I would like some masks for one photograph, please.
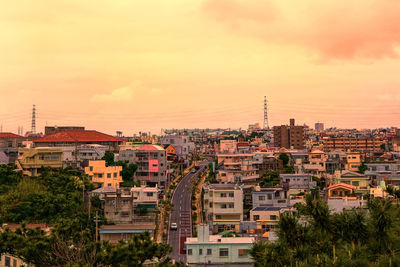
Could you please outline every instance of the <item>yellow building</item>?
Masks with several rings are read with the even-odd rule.
[[[361,164],[361,154],[358,152],[348,152],[346,155],[346,159],[347,163],[345,165],[345,170],[354,171],[358,171],[358,169]]]
[[[111,187],[119,188],[119,184],[123,182],[121,174],[122,170],[122,166],[106,166],[106,162],[103,160],[99,160],[95,161],[89,161],[89,166],[85,168],[85,172],[91,180],[91,182],[96,184],[102,187],[113,186]]]
[[[355,192],[356,193],[362,193],[364,194],[369,192],[370,186],[370,179],[366,176],[362,174],[356,172],[348,171],[343,171],[341,174],[338,170],[335,174],[336,178],[335,179],[335,183],[343,183],[355,186],[356,187]]]
[[[39,148],[22,148],[18,150],[18,158],[16,162],[17,168],[22,171],[24,175],[33,176],[37,176],[40,172],[41,167],[62,168],[62,155],[63,151],[61,149],[45,147],[41,147]]]

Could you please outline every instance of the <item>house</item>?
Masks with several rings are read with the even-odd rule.
[[[260,207],[288,207],[290,204],[287,192],[283,187],[279,187],[261,188],[258,185],[252,193],[252,200],[253,208]]]
[[[355,208],[359,208],[364,207],[365,203],[362,197],[355,195],[357,187],[353,185],[345,183],[339,183],[328,186],[328,199],[327,203],[330,210],[334,213],[342,212],[343,210],[347,210]]]
[[[121,173],[122,171],[122,166],[106,166],[106,162],[103,160],[96,160],[94,161],[89,161],[88,167],[85,167],[85,172],[89,177],[92,183],[96,184],[100,187],[107,187],[111,186],[112,187],[119,188],[121,182],[123,182]]]
[[[190,152],[195,148],[194,143],[190,142],[188,136],[178,135],[168,135],[161,137],[160,141],[161,145],[165,145],[168,144],[172,145],[175,149],[175,153],[179,159],[182,159],[187,165],[189,162],[189,158]]]
[[[253,164],[253,153],[231,153],[225,154],[221,154],[217,154],[218,162],[222,167],[218,169],[217,177],[217,181],[224,183],[232,183],[241,182],[249,180],[255,180],[259,178],[257,170]]]
[[[280,174],[280,179],[281,185],[288,188],[289,190],[288,194],[293,195],[297,194],[301,192],[307,192],[314,188],[317,185],[315,181],[312,181],[312,176],[308,174]]]
[[[9,160],[6,164],[15,162],[18,156],[18,149],[22,147],[23,147],[23,142],[25,139],[24,137],[13,133],[5,132],[0,132],[0,152],[4,152],[4,153],[7,157]]]
[[[62,149],[63,153],[63,167],[69,167],[69,166],[77,168],[82,168],[88,165],[89,160],[101,160],[104,156],[106,151],[108,151],[109,147],[101,145],[93,144],[88,145],[71,146],[61,147],[56,147]]]
[[[135,180],[143,183],[149,186],[165,186],[169,182],[166,150],[162,147],[157,145],[153,145],[145,144],[134,150],[128,149],[120,151],[118,158],[119,160],[126,161],[137,164],[138,168],[135,174]]]
[[[212,266],[253,266],[253,261],[249,254],[252,245],[255,241],[254,237],[223,237],[220,235],[210,235],[209,226],[205,224],[200,224],[198,227],[198,237],[188,237],[185,243],[187,260],[187,264],[190,266],[205,266],[203,265]]]
[[[106,219],[116,224],[144,224],[155,223],[156,215],[156,208],[158,204],[158,189],[155,187],[144,187],[146,186],[127,188],[117,188],[109,186],[110,187],[102,187],[91,192],[91,196],[97,195],[102,202],[102,206]]]
[[[33,176],[38,176],[42,167],[62,168],[62,150],[57,148],[45,147],[38,148],[20,148],[18,151],[18,158],[16,161],[16,165],[18,170],[22,171],[24,175]]]
[[[352,172],[358,171],[359,167],[361,164],[361,154],[358,152],[348,152],[346,156],[346,159],[347,161],[345,165],[345,170],[354,171]]]
[[[303,168],[304,172],[313,174],[314,175],[319,176],[323,173],[326,172],[326,164],[328,157],[323,151],[319,150],[313,150],[313,151],[309,153],[308,162],[309,160],[308,164],[303,164]]]
[[[253,221],[257,223],[257,229],[261,229],[262,233],[275,229],[275,228],[279,221],[280,215],[285,212],[290,211],[290,207],[264,207],[261,206],[253,208],[250,212],[250,221]]]
[[[73,146],[97,144],[107,146],[111,150],[118,151],[118,146],[123,143],[123,139],[119,138],[92,130],[64,130],[66,131],[61,131],[33,140],[35,147],[50,147],[69,146]]]
[[[206,216],[206,220],[212,225],[213,233],[218,233],[226,230],[239,231],[239,227],[240,223],[243,219],[243,190],[241,186],[234,184],[211,184],[203,187],[204,193],[204,211]]]
[[[225,153],[230,154],[228,153],[233,153],[237,152],[237,141],[235,140],[220,140],[220,142],[218,148],[218,152],[221,153]]]
[[[362,194],[369,192],[369,188],[370,180],[368,177],[363,174],[351,171],[345,171],[339,172],[341,171],[336,171],[335,174],[335,183],[344,183],[356,186],[355,193]]]
[[[173,146],[169,144],[165,144],[167,145],[163,145],[163,149],[164,148],[166,152],[168,162],[169,161],[173,161],[177,160],[176,154],[176,150],[175,150],[174,146]]]
[[[148,232],[153,235],[155,228],[155,223],[149,223],[147,224],[128,224],[108,225],[104,225],[100,226],[99,233],[101,241],[108,241],[111,243],[117,243],[121,240],[128,241],[136,234]]]
[[[366,164],[368,168],[366,172],[365,173],[366,176],[370,177],[371,180],[375,180],[377,185],[378,184],[382,183],[380,182],[385,182],[386,184],[395,185],[400,185],[400,162],[394,162],[376,162],[368,163]]]

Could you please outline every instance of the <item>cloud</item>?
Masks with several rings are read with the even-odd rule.
[[[205,13],[224,25],[233,32],[258,38],[268,43],[272,43],[299,46],[308,49],[322,58],[347,60],[352,59],[375,59],[399,56],[396,50],[400,43],[400,0],[359,0],[349,1],[339,0],[335,1],[313,0],[306,0],[299,2],[294,2],[290,0],[268,1],[254,0],[250,1],[238,0],[229,1],[225,0],[206,0],[203,6]]]
[[[97,94],[95,95],[90,99],[94,102],[124,102],[132,100],[134,93],[134,88],[132,85],[128,85],[130,86],[121,87],[114,90],[109,93],[101,94]]]

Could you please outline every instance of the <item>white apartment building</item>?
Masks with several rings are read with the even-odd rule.
[[[254,266],[253,262],[249,255],[249,251],[252,245],[255,241],[253,237],[223,237],[219,235],[210,235],[209,226],[205,224],[206,225],[198,225],[198,237],[188,238],[185,244],[187,255],[187,263],[191,266],[229,266],[233,267],[240,266]]]
[[[211,184],[203,188],[204,192],[204,209],[206,216],[206,220],[212,225],[213,233],[218,233],[227,230],[231,230],[237,232],[240,230],[240,223],[243,219],[243,189],[241,186],[234,184]]]

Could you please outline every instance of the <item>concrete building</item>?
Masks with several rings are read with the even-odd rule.
[[[363,207],[365,205],[365,201],[359,196],[355,195],[357,187],[353,185],[345,183],[337,183],[339,184],[334,184],[328,187],[328,206],[331,212],[336,213],[343,212],[341,211],[359,208]]]
[[[362,164],[361,155],[359,152],[347,152],[346,155],[346,159],[345,170],[353,171],[357,171],[359,170],[359,166]]]
[[[261,188],[258,185],[252,193],[252,202],[253,208],[260,207],[289,207],[290,204],[287,192],[288,191],[281,187]]]
[[[189,162],[189,157],[190,153],[195,147],[194,143],[190,142],[188,136],[178,135],[168,135],[161,137],[160,141],[161,145],[171,145],[175,148],[175,152],[178,158],[184,160],[185,164]]]
[[[66,130],[52,134],[33,140],[35,147],[56,147],[75,146],[93,144],[97,144],[101,145],[108,146],[110,150],[118,151],[118,146],[123,143],[123,139],[95,131],[91,130],[83,130],[85,131],[77,130]]]
[[[45,126],[45,135],[49,135],[64,131],[84,131],[85,129],[85,127],[79,126]]]
[[[146,186],[127,188],[117,188],[109,186],[97,189],[91,192],[91,195],[96,195],[100,198],[106,219],[116,224],[146,224],[155,223],[156,215],[156,208],[158,204],[158,189],[155,187],[144,187]]]
[[[255,123],[253,124],[249,124],[248,128],[248,132],[250,133],[261,130],[260,124],[259,123]]]
[[[324,123],[317,122],[316,124],[315,122],[315,130],[318,131],[324,131]]]
[[[266,232],[272,230],[274,230],[279,221],[280,216],[282,213],[290,211],[290,207],[263,207],[259,206],[254,208],[250,211],[250,221],[253,221],[257,223],[257,229],[261,229],[261,232]]]
[[[355,193],[362,194],[368,193],[370,188],[370,178],[363,174],[351,171],[345,171],[339,172],[341,171],[336,171],[335,174],[335,184],[342,183],[343,183],[355,186],[356,188],[354,191]]]
[[[9,160],[6,164],[15,162],[18,156],[18,149],[23,147],[23,142],[25,138],[19,135],[11,133],[5,132],[0,132],[0,151],[4,152],[5,156],[6,155]]]
[[[218,152],[221,153],[226,154],[235,153],[237,150],[237,141],[235,140],[220,140],[220,142],[218,148]]]
[[[99,145],[95,144],[88,145],[71,146],[61,147],[57,147],[63,150],[63,164],[65,167],[69,166],[78,168],[82,168],[88,165],[89,160],[100,160],[104,157],[105,153],[109,148],[108,146]]]
[[[400,162],[375,162],[371,163],[366,163],[368,169],[365,173],[365,175],[369,177],[371,180],[375,180],[377,185],[378,184],[382,183],[380,182],[385,182],[385,184],[394,185],[400,185]]]
[[[253,153],[223,153],[217,154],[218,164],[221,164],[223,166],[218,170],[217,177],[217,181],[224,183],[234,183],[257,179],[259,176],[257,170],[253,164]]]
[[[137,149],[133,150],[128,149],[120,151],[118,158],[119,160],[126,161],[137,164],[138,168],[135,174],[135,180],[136,180],[150,186],[165,186],[168,182],[169,177],[167,172],[168,168],[166,151],[163,147],[156,145],[143,145]]]
[[[303,165],[303,171],[306,173],[310,173],[316,176],[320,176],[322,174],[326,172],[326,164],[328,157],[323,151],[319,150],[313,150],[313,151],[309,153],[308,159],[308,163],[304,164]]]
[[[206,219],[212,226],[214,233],[218,233],[226,230],[239,231],[239,227],[240,223],[243,219],[243,190],[241,186],[234,184],[213,184],[203,187],[204,192],[204,210],[206,217]]]
[[[250,257],[249,252],[252,245],[256,240],[252,237],[223,237],[219,235],[210,235],[209,229],[209,225],[198,225],[198,237],[188,237],[185,243],[187,258],[187,262],[189,266],[230,266],[234,267],[239,266],[254,266],[253,261]]]
[[[280,174],[280,179],[281,183],[280,184],[286,188],[288,188],[288,193],[289,195],[293,195],[297,194],[301,192],[308,192],[312,189],[317,185],[315,181],[312,181],[312,176],[308,174]]]
[[[304,126],[297,126],[295,125],[295,121],[294,119],[290,119],[290,126],[286,125],[276,126],[273,127],[274,137],[274,146],[279,148],[283,147],[289,149],[291,148],[296,149],[304,149],[305,145]]]
[[[102,225],[99,230],[100,240],[103,241],[108,241],[115,244],[121,240],[128,241],[135,235],[142,233],[149,232],[152,236],[156,227],[155,223],[141,224],[129,224],[107,225]]]
[[[89,161],[88,167],[85,167],[85,174],[87,174],[92,182],[100,187],[112,187],[119,188],[121,182],[123,182],[121,174],[122,170],[122,166],[106,166],[106,162],[103,160],[98,160],[94,161]]]
[[[18,170],[22,171],[24,175],[33,176],[38,176],[42,167],[62,168],[62,150],[57,148],[42,147],[38,148],[22,148],[18,150],[18,158],[15,162]]]
[[[381,152],[381,146],[382,142],[380,139],[363,137],[358,138],[346,137],[342,137],[340,138],[327,138],[323,140],[323,146],[325,151],[340,150],[346,151],[348,150],[352,151],[365,152]]]

